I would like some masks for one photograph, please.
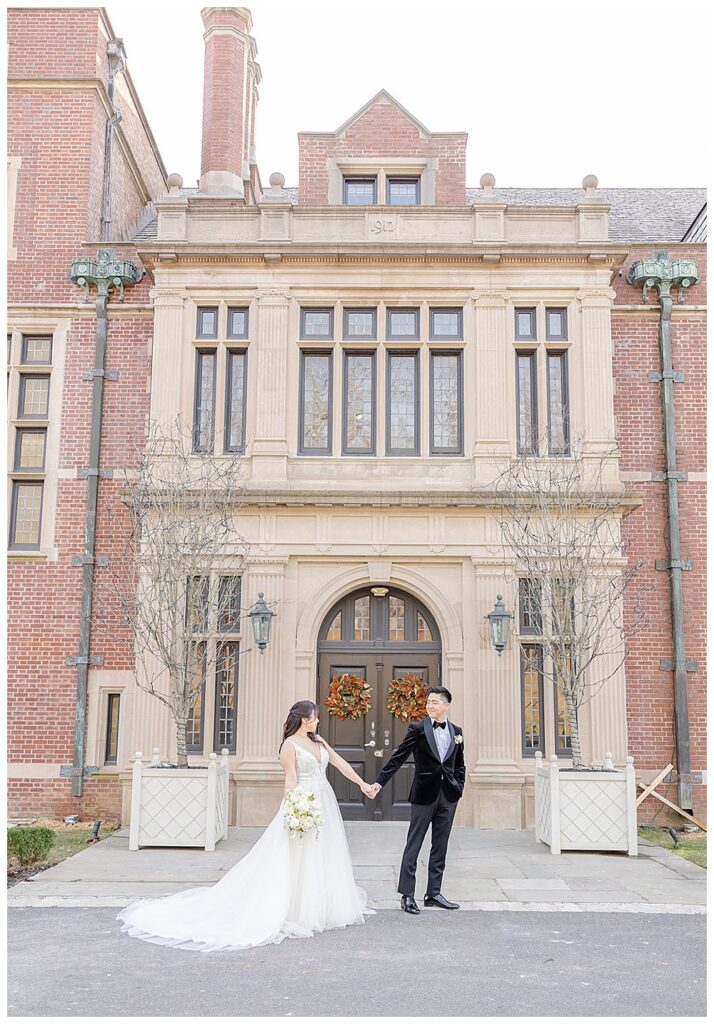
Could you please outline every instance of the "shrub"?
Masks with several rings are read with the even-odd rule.
[[[54,834],[51,829],[44,827],[14,827],[7,830],[7,842],[8,856],[16,858],[22,867],[26,867],[46,857],[54,842]]]

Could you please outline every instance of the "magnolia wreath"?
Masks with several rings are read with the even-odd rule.
[[[371,693],[372,687],[361,677],[345,673],[339,676],[333,676],[329,687],[328,696],[324,702],[330,714],[342,720],[355,720],[361,718],[371,709]]]
[[[422,720],[426,715],[427,686],[419,676],[407,672],[404,677],[391,680],[387,698],[387,707],[394,716],[403,722],[408,723]]]

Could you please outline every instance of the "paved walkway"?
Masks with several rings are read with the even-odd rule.
[[[637,858],[623,853],[566,853],[554,856],[545,845],[535,841],[533,831],[453,829],[443,888],[445,896],[460,903],[464,910],[509,911],[548,911],[704,914],[706,910],[706,870],[642,839]],[[213,853],[189,849],[146,848],[134,853],[129,850],[127,828],[7,891],[9,907],[120,907],[140,897],[162,895],[198,885],[211,885],[247,853],[263,830],[259,828],[232,828]],[[385,910],[398,909],[396,882],[407,823],[347,823],[346,828],[358,883],[366,889],[372,907]],[[419,862],[416,893],[418,898],[424,893],[428,852],[426,843]]]

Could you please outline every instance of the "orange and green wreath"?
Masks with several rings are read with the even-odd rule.
[[[361,718],[371,709],[371,693],[372,687],[361,677],[345,673],[339,676],[333,676],[329,687],[328,696],[324,702],[330,714],[342,720],[355,720]]]
[[[407,672],[404,677],[391,680],[387,698],[387,706],[390,712],[403,722],[408,723],[422,720],[426,715],[427,686],[419,676]]]

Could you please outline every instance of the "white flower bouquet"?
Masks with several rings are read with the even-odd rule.
[[[316,795],[298,786],[287,793],[284,803],[284,819],[291,838],[297,837],[301,838],[313,830],[319,836],[319,829],[323,822],[320,804]]]

